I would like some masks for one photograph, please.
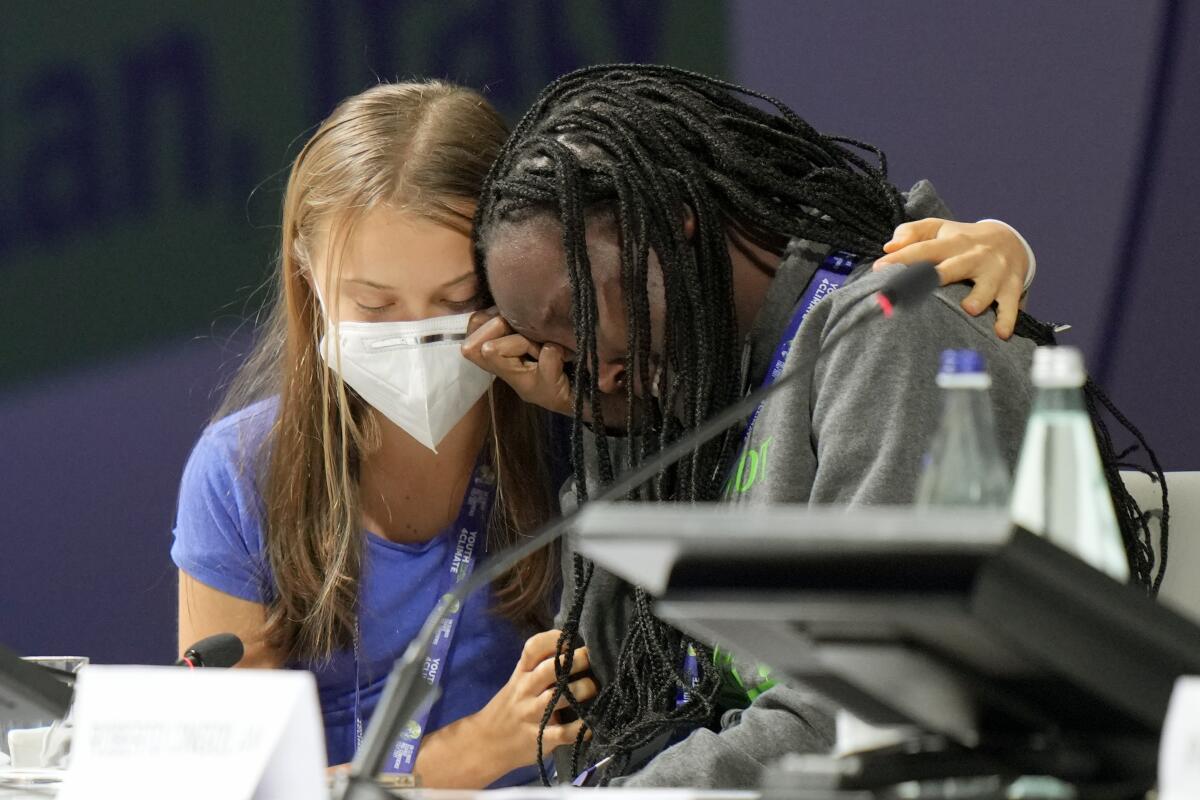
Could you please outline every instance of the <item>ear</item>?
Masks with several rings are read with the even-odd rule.
[[[694,236],[696,225],[695,215],[689,204],[684,204],[683,211],[683,229],[685,238],[690,239]]]

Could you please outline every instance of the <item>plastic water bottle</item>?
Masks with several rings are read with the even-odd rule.
[[[1082,390],[1086,378],[1081,351],[1071,347],[1040,347],[1035,351],[1032,375],[1037,394],[1025,435],[1015,477],[1011,508],[1013,521],[1032,532],[1039,534],[1117,580],[1125,583],[1129,577],[1128,562],[1090,420],[1085,407]]]
[[[982,355],[974,350],[947,350],[942,353],[941,368],[936,382],[943,390],[943,408],[941,424],[935,435],[919,482],[915,501],[918,506],[1004,507],[1009,497],[1009,471],[997,445],[992,405],[989,394],[990,381]]]

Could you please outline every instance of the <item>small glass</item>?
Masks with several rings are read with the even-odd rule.
[[[21,660],[59,672],[76,675],[80,669],[89,663],[88,657],[76,656],[58,656],[56,657],[26,657]],[[46,719],[8,720],[0,722],[0,753],[7,757],[11,754],[8,735],[10,731],[40,728],[47,728],[58,720],[51,718]]]

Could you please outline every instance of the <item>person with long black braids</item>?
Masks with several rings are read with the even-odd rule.
[[[795,386],[761,407],[747,430],[731,430],[656,477],[635,499],[655,501],[858,503],[907,502],[913,495],[920,457],[937,421],[936,364],[943,347],[983,349],[992,375],[998,426],[1010,464],[1015,459],[1031,395],[1027,376],[1034,342],[1052,334],[1015,308],[1026,257],[1022,241],[1000,223],[955,224],[927,181],[902,194],[889,182],[883,153],[869,144],[821,134],[780,102],[730,84],[666,67],[618,64],[567,74],[545,90],[514,130],[485,182],[473,228],[477,269],[497,307],[464,344],[466,356],[504,379],[526,400],[572,415],[576,502],[733,402],[781,368],[805,373]],[[561,652],[587,642],[601,693],[584,707],[561,680],[546,715],[564,698],[587,723],[558,773],[567,780],[596,764],[583,778],[629,785],[754,786],[762,766],[786,752],[827,750],[833,742],[833,709],[799,688],[777,685],[654,618],[647,596],[574,555],[566,557]],[[871,322],[829,337],[884,280],[870,268],[893,262],[937,261],[945,283],[973,276],[975,286],[945,285],[923,309],[885,332]],[[1150,583],[1154,551],[1131,542],[1132,573]],[[563,655],[559,672],[570,674],[570,655]],[[999,296],[999,313],[986,308]]]

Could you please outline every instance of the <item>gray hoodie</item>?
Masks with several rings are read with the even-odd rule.
[[[862,266],[842,288],[817,304],[806,316],[792,344],[784,371],[805,374],[764,405],[746,444],[747,466],[730,492],[728,502],[758,505],[774,503],[855,504],[909,503],[915,491],[920,460],[940,420],[941,399],[935,381],[940,352],[946,348],[973,348],[983,353],[993,380],[991,391],[1001,448],[1011,467],[1015,462],[1032,396],[1028,375],[1034,344],[1025,340],[1002,341],[994,335],[992,312],[973,319],[958,306],[969,289],[962,285],[944,287],[914,313],[862,323],[823,347],[831,331],[865,310],[858,301],[879,289],[886,276]],[[613,782],[626,786],[687,786],[701,788],[756,788],[762,768],[788,752],[826,752],[834,744],[834,706],[800,685],[777,685],[759,696],[741,715],[728,715],[720,733],[702,729],[660,753],[636,773]],[[828,250],[825,246],[798,240],[791,243],[750,333],[748,386],[759,386],[800,297]],[[593,672],[602,685],[611,676],[630,613],[631,587],[598,567],[589,588],[581,620],[581,636],[589,647]],[[906,208],[911,218],[950,215],[928,182],[921,181],[906,195]],[[572,596],[573,573],[569,551],[564,556],[564,599]],[[569,780],[567,761],[559,756],[560,775]]]

